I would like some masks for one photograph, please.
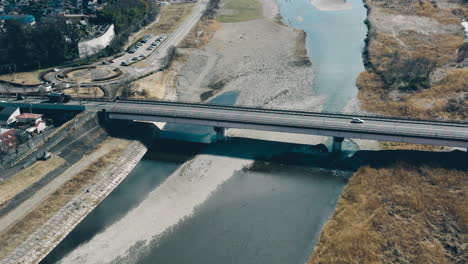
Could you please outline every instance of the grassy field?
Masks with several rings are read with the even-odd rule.
[[[391,168],[376,169],[365,166],[355,173],[345,188],[332,217],[323,229],[312,258],[309,263],[319,264],[340,263],[454,263],[463,263],[468,257],[466,249],[466,231],[468,227],[468,208],[466,204],[466,195],[468,191],[468,172],[464,171],[451,170],[435,167],[418,167],[401,164],[396,164]]]
[[[48,173],[52,171],[57,168],[65,162],[63,159],[57,156],[53,155],[49,160],[45,161],[38,161],[31,166],[21,171],[15,175],[4,181],[0,183],[0,205],[4,205],[13,197],[29,187],[34,183],[38,181]]]
[[[105,95],[102,89],[98,87],[80,87],[77,91],[73,89],[67,89],[67,93],[73,96],[86,97],[102,97]]]
[[[148,76],[132,83],[133,87],[137,94],[134,98],[141,98],[164,99],[166,92],[167,88],[174,86],[173,81],[174,83],[175,71],[172,69],[170,69],[165,71],[156,73]]]
[[[9,74],[0,75],[0,80],[1,80],[22,84],[33,85],[37,85],[41,84],[41,82],[38,77],[40,73],[41,72],[48,69],[42,69],[44,70],[40,70],[29,72],[23,72],[19,73]]]
[[[257,0],[226,0],[221,2],[221,7],[218,13],[217,20],[224,23],[230,23],[246,21],[262,18],[263,16],[263,12],[261,3]]]
[[[405,30],[392,34],[382,32],[371,24],[371,31],[369,35],[368,56],[370,67],[357,78],[357,85],[359,89],[359,97],[362,107],[368,111],[393,116],[408,116],[426,118],[459,119],[464,120],[468,119],[468,85],[468,69],[457,69],[453,64],[461,60],[458,50],[464,45],[463,32],[447,32],[439,34],[425,34],[410,30]],[[457,26],[461,24],[461,19],[455,15],[455,12],[468,14],[468,7],[462,5],[458,8],[446,8],[442,5],[422,1],[405,4],[403,0],[377,1],[372,0],[366,0],[367,4],[375,10],[378,6],[379,17],[384,17],[389,14],[394,14],[412,16],[416,15],[430,19],[436,24],[440,22],[440,29],[450,25]],[[429,74],[418,75],[419,79],[413,78],[412,84],[407,81],[418,74],[419,69],[432,64],[433,68],[428,69]],[[417,59],[425,61],[420,67],[415,67]]]
[[[82,192],[90,184],[97,181],[99,175],[118,158],[130,142],[125,140],[117,139],[110,139],[101,144],[110,144],[114,146],[112,150],[94,162],[71,179],[62,186],[50,197],[41,203],[25,217],[14,225],[10,230],[0,236],[0,259],[4,258],[47,221],[64,206],[78,194]]]

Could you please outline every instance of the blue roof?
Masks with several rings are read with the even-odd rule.
[[[0,16],[0,20],[8,20],[13,19],[18,20],[25,24],[29,24],[35,22],[35,20],[34,16],[30,15],[2,15],[4,16]]]

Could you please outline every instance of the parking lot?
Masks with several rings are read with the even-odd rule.
[[[156,51],[161,44],[168,36],[163,35],[157,36],[147,35],[135,44],[130,47],[126,53],[122,56],[118,58],[112,60],[115,66],[126,66],[136,62],[144,59],[150,55],[151,53]]]

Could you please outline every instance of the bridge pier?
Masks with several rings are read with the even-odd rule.
[[[223,127],[214,127],[214,129],[216,133],[216,141],[219,142],[225,141],[225,130],[227,130]]]
[[[333,153],[338,153],[342,151],[342,143],[344,140],[344,138],[342,137],[333,137],[332,150]]]

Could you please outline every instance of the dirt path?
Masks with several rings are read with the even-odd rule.
[[[61,176],[56,178],[38,191],[30,198],[17,207],[6,215],[0,218],[0,234],[6,231],[10,227],[25,216],[35,208],[39,204],[50,196],[66,182],[70,180],[74,176],[81,171],[85,169],[92,163],[96,160],[108,153],[115,147],[112,143],[113,138],[102,145],[99,149],[88,156],[85,157],[65,171]]]

